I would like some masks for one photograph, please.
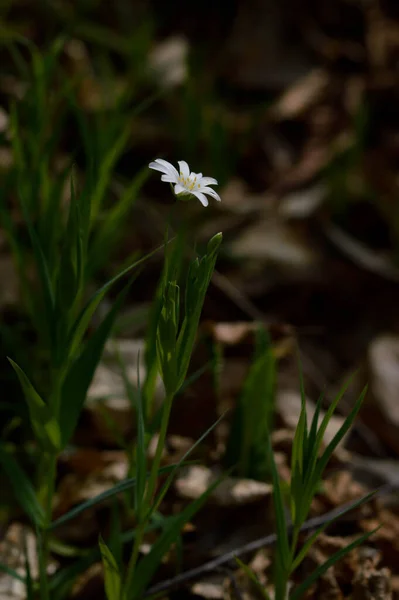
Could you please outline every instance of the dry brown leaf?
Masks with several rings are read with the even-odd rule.
[[[211,501],[220,506],[226,507],[247,505],[261,500],[265,500],[271,497],[272,487],[270,484],[248,479],[243,479],[228,477],[223,479],[212,493],[210,497]],[[175,484],[175,488],[179,496],[185,499],[193,500],[198,498],[217,480],[218,476],[215,472],[205,466],[193,465],[185,469],[177,478]]]
[[[325,92],[329,81],[328,73],[320,69],[314,69],[297,81],[285,91],[278,101],[274,104],[270,111],[270,115],[277,120],[294,119],[299,118],[315,104]]]
[[[24,544],[26,544],[26,550],[32,578],[37,579],[39,575],[38,568],[37,546],[36,537],[30,528],[19,523],[13,523],[8,528],[0,543],[0,561],[4,564],[17,572],[20,576],[24,577],[26,573],[25,563],[26,561]],[[15,579],[5,572],[0,572],[0,600],[25,600],[25,583]],[[47,571],[49,575],[54,574],[58,565],[56,561],[51,559],[48,564]]]

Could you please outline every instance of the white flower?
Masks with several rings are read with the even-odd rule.
[[[201,173],[190,172],[187,162],[183,161],[178,161],[180,172],[170,163],[162,159],[157,159],[149,164],[149,168],[159,171],[163,174],[160,180],[174,184],[174,193],[178,196],[192,195],[198,198],[204,206],[208,206],[208,200],[206,194],[220,201],[220,196],[208,185],[218,185],[217,180],[211,177],[203,177]]]

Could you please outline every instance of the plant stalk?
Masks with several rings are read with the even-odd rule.
[[[130,590],[133,584],[137,562],[145,531],[152,513],[152,506],[153,498],[156,488],[158,476],[169,420],[174,394],[169,394],[165,400],[157,445],[143,504],[148,508],[145,514],[141,517],[137,527],[132,553],[129,561],[124,589],[124,598],[131,600]]]

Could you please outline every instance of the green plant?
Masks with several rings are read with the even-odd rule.
[[[285,491],[280,481],[270,441],[269,442],[269,453],[273,485],[273,497],[276,521],[277,542],[274,557],[274,600],[299,600],[310,586],[331,566],[347,553],[364,542],[374,531],[361,535],[344,549],[339,550],[313,572],[299,585],[292,592],[288,593],[290,578],[300,565],[319,536],[332,521],[328,521],[309,536],[303,545],[299,547],[299,535],[309,513],[312,501],[319,489],[324,471],[333,452],[353,423],[360,408],[367,389],[365,388],[341,427],[326,447],[322,450],[323,439],[329,422],[341,398],[348,387],[347,382],[332,402],[319,425],[322,397],[319,398],[310,428],[307,423],[306,400],[302,377],[301,379],[302,407],[293,442],[291,465],[291,480]],[[246,567],[245,569],[266,599],[269,595],[256,579],[255,575]],[[368,500],[372,494],[368,494],[342,512],[341,515]],[[288,512],[286,508],[286,499],[288,504]]]
[[[92,140],[85,121],[81,125],[89,162],[85,184],[77,184],[69,162],[62,171],[53,173],[52,151],[59,137],[47,125],[56,98],[46,95],[61,46],[59,41],[45,58],[30,46],[35,75],[31,81],[33,101],[29,95],[26,106],[13,106],[11,129],[15,163],[0,201],[0,216],[15,260],[27,310],[37,337],[44,368],[37,370],[29,361],[21,365],[17,357],[9,359],[21,386],[34,439],[37,471],[30,479],[14,457],[15,448],[12,442],[0,444],[0,462],[11,483],[15,496],[36,530],[40,578],[40,599],[45,600],[64,594],[68,582],[63,578],[56,588],[46,572],[54,533],[58,525],[77,514],[76,509],[56,522],[51,522],[58,458],[73,437],[87,393],[106,341],[111,335],[117,314],[137,274],[137,270],[157,249],[132,263],[88,296],[88,285],[108,257],[101,249],[110,249],[118,238],[118,231],[147,174],[143,172],[128,185],[114,205],[109,207],[105,200],[115,166],[129,139],[129,129],[125,121],[117,119],[100,130],[103,137]],[[134,477],[111,490],[107,498],[129,489],[136,526],[133,536],[133,549],[125,577],[120,563],[121,549],[115,542],[120,536],[114,534],[111,548],[100,538],[100,549],[104,565],[106,592],[111,600],[120,597],[138,597],[143,593],[164,554],[178,538],[181,527],[200,507],[208,493],[187,507],[179,517],[164,520],[157,512],[180,464],[175,466],[158,494],[157,487],[161,466],[161,457],[173,399],[185,381],[204,299],[214,267],[221,240],[220,234],[210,240],[205,256],[192,260],[184,278],[184,297],[180,298],[180,287],[182,234],[175,241],[165,240],[165,264],[156,302],[151,316],[148,359],[147,395],[129,393],[136,412],[137,440],[132,452]],[[148,471],[147,451],[148,441],[156,429],[149,427],[150,410],[145,402],[152,396],[148,384],[160,370],[167,395],[162,409],[155,457]],[[109,291],[124,279],[128,278],[102,322],[88,335],[93,316]],[[15,186],[17,193],[17,209],[21,212],[29,243],[23,241],[8,206],[8,195]],[[140,548],[145,534],[156,522],[162,532],[148,556],[140,560]],[[25,581],[28,595],[38,583],[32,581],[28,571]],[[87,508],[105,499],[103,494],[79,509]],[[33,268],[31,277],[27,277],[26,266],[28,261]],[[114,519],[114,532],[120,527],[118,519]],[[63,88],[61,94],[72,92]]]
[[[254,357],[241,393],[238,399],[233,418],[226,453],[225,461],[228,468],[233,467],[239,476],[252,478],[260,480],[266,480],[270,478],[270,466],[268,449],[266,442],[272,429],[272,418],[274,410],[276,369],[272,345],[267,331],[261,326],[257,329]]]

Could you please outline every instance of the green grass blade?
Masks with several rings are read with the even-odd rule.
[[[105,543],[101,536],[99,538],[99,545],[102,559],[104,574],[104,584],[107,600],[120,600],[122,586],[120,570],[112,553]]]
[[[307,414],[306,411],[306,394],[302,367],[300,361],[300,357],[299,359],[299,373],[300,385],[301,403],[303,408],[304,414],[304,439],[307,446],[308,434]]]
[[[50,589],[56,600],[69,600],[71,596],[69,592],[76,578],[87,570],[93,563],[98,562],[101,557],[100,550],[97,546],[91,549],[83,551],[83,556],[79,559],[75,561],[70,565],[58,570],[50,580]],[[135,538],[135,530],[129,530],[121,533],[121,545],[130,544]],[[151,532],[160,529],[162,524],[158,523],[149,525],[146,531]]]
[[[53,530],[62,525],[68,522],[86,510],[119,494],[121,494],[133,488],[136,484],[136,478],[129,478],[120,482],[108,490],[105,491],[95,497],[84,502],[75,507],[68,512],[52,522],[49,527],[49,530]],[[160,475],[168,473],[175,468],[175,464],[162,467],[159,471]]]
[[[157,253],[161,249],[165,246],[161,245],[148,254],[142,257],[117,274],[117,275],[104,284],[101,288],[96,291],[90,299],[78,318],[72,331],[70,339],[70,351],[73,356],[79,346],[94,313],[102,300],[113,285],[133,270],[141,265],[147,260]]]
[[[59,450],[61,445],[61,436],[59,427],[55,418],[51,413],[49,406],[43,400],[34,388],[29,379],[23,371],[12,359],[8,358],[10,363],[18,377],[20,383],[23,390],[28,407],[32,429],[38,442],[44,451],[53,452]]]
[[[369,501],[375,493],[374,490],[349,506],[345,508],[331,520],[325,523],[320,527],[308,538],[298,554],[295,558],[292,566],[291,573],[295,571],[301,563],[307,554],[319,535],[324,531],[326,527],[333,523],[333,522],[347,513],[353,510],[359,506]]]
[[[37,498],[32,484],[13,456],[6,451],[0,444],[0,461],[5,473],[10,481],[16,500],[24,511],[35,525],[39,527],[43,527],[45,522],[45,516],[44,511]]]
[[[137,425],[136,458],[136,474],[137,484],[135,488],[135,508],[137,521],[140,523],[141,521],[146,484],[147,463],[146,446],[146,436],[145,419],[143,407],[143,400],[141,392],[140,379],[139,373],[140,355],[139,353],[137,361],[137,379],[138,383],[137,388],[137,401],[136,405]]]
[[[232,422],[225,458],[226,466],[236,467],[238,476],[267,481],[270,477],[270,470],[268,450],[265,442],[270,434],[274,409],[275,383],[276,370],[274,357],[269,335],[262,325],[257,332],[257,346],[254,358],[244,384],[243,390],[238,399]]]
[[[138,193],[149,176],[150,172],[147,167],[139,172],[133,179],[131,183],[124,189],[113,207],[105,212],[104,219],[99,222],[93,234],[94,238],[90,246],[90,253],[88,261],[88,272],[93,273],[104,263],[104,248],[109,252],[114,246],[124,228],[126,217],[131,210],[138,197]]]
[[[316,446],[318,452],[320,448],[328,425],[339,402],[345,393],[349,386],[353,380],[355,374],[352,374],[347,381],[345,381],[341,388],[331,403],[323,419],[317,434],[315,446]]]
[[[2,572],[8,575],[14,579],[23,583],[25,583],[25,578],[16,571],[7,565],[1,562],[0,563],[0,572]]]
[[[158,539],[153,545],[149,553],[140,560],[135,571],[135,577],[133,581],[132,588],[126,591],[127,598],[130,600],[137,600],[142,597],[149,585],[153,576],[161,563],[163,557],[180,534],[182,528],[198,511],[210,495],[220,482],[216,481],[212,486],[197,499],[191,503],[178,515],[169,521]]]
[[[364,534],[346,547],[338,551],[329,558],[326,562],[321,565],[308,577],[298,586],[290,596],[290,600],[300,600],[300,599],[311,585],[320,577],[332,566],[352,550],[359,546],[374,534],[379,529],[377,528]]]
[[[31,571],[31,566],[29,561],[29,557],[27,543],[27,535],[25,530],[23,533],[23,545],[25,568],[25,574],[26,572],[25,580],[26,600],[34,600],[34,586]]]
[[[92,336],[86,343],[81,353],[72,365],[65,379],[61,392],[60,423],[63,448],[67,444],[72,436],[76,426],[86,398],[87,393],[97,367],[102,355],[105,343],[111,332],[115,319],[120,308],[132,283],[131,279],[121,292],[101,324]]]
[[[112,503],[111,514],[109,529],[110,530],[109,534],[108,545],[115,559],[118,566],[121,567],[123,563],[122,525],[123,512],[117,499],[118,498],[114,498]]]
[[[44,309],[47,315],[46,320],[48,324],[48,335],[50,340],[53,340],[54,315],[55,301],[51,278],[49,271],[48,264],[39,239],[31,220],[28,208],[23,196],[23,193],[20,189],[20,202],[30,238],[37,268],[41,284],[44,305]]]
[[[318,461],[315,468],[313,478],[313,484],[316,486],[321,479],[322,474],[332,454],[337,446],[349,430],[353,423],[360,409],[366,393],[367,391],[367,387],[365,387],[354,406],[339,430],[331,441]]]
[[[128,123],[125,123],[123,130],[111,148],[107,152],[102,161],[99,171],[99,177],[92,195],[91,202],[91,218],[94,222],[98,216],[105,193],[111,177],[112,171],[117,161],[122,153],[131,134],[131,131]]]
[[[262,597],[266,600],[272,600],[265,588],[258,579],[256,575],[249,566],[244,563],[237,557],[234,558],[240,568],[242,569],[255,586],[261,597]]]
[[[280,560],[284,571],[288,570],[290,559],[290,553],[287,527],[285,511],[285,507],[283,499],[280,481],[276,465],[270,440],[268,440],[270,463],[272,475],[274,507],[276,519],[278,560]]]
[[[318,449],[316,445],[318,423],[323,399],[323,394],[320,394],[315,409],[310,429],[307,447],[307,452],[304,458],[304,471],[307,472],[312,462],[312,457],[317,456],[318,454]]]
[[[184,454],[179,461],[174,467],[171,471],[166,481],[158,495],[150,512],[156,511],[159,507],[167,492],[173,482],[178,470],[183,466],[190,455],[206,438],[214,429],[225,417],[226,413],[223,413],[195,442]]]

